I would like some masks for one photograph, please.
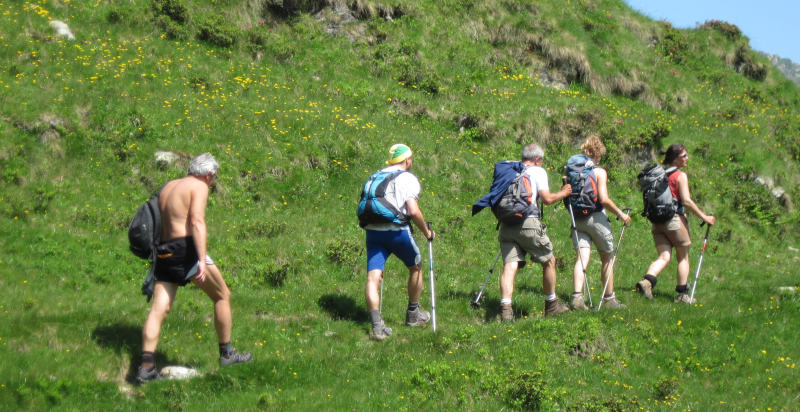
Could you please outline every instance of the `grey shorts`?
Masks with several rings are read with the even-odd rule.
[[[526,253],[530,255],[532,260],[539,263],[544,263],[548,261],[553,257],[553,252],[552,244],[546,233],[546,227],[536,217],[529,217],[524,220],[522,224],[509,226],[502,223],[499,232],[498,239],[504,264],[512,262],[525,262],[525,257]]]
[[[595,244],[599,252],[604,253],[609,253],[613,252],[613,234],[609,220],[606,214],[602,212],[595,212],[586,217],[576,217],[575,222],[577,233],[577,246],[575,240],[573,236],[573,248],[591,248],[591,243]]]

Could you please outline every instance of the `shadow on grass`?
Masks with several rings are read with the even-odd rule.
[[[110,325],[98,325],[92,332],[92,338],[100,347],[113,349],[116,353],[120,354],[125,352],[129,353],[131,361],[125,377],[125,381],[132,384],[136,384],[135,380],[138,367],[141,362],[142,340],[142,326],[138,325],[124,324],[119,323]],[[168,359],[161,353],[156,352],[155,357],[156,365],[164,365],[169,363]]]
[[[369,319],[369,315],[365,308],[356,304],[355,300],[350,296],[338,294],[327,294],[321,296],[317,302],[320,307],[327,312],[335,320],[349,320],[361,323],[366,323]]]

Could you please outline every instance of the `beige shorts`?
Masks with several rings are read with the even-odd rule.
[[[516,225],[510,226],[502,224],[499,231],[498,238],[504,263],[517,262],[525,262],[525,257],[526,253],[530,255],[532,260],[539,263],[544,263],[548,261],[553,257],[552,248],[552,244],[546,233],[546,227],[536,217],[529,217],[520,225]]]
[[[595,244],[599,252],[604,253],[609,253],[613,252],[613,234],[609,220],[606,214],[602,212],[595,212],[586,217],[576,217],[575,222],[577,233],[577,246],[575,240],[573,236],[573,247],[578,248],[591,248],[591,243]]]
[[[687,247],[691,245],[691,240],[688,225],[688,221],[685,215],[676,214],[672,219],[665,223],[652,225],[652,232],[655,244],[658,249],[660,246],[667,247]]]

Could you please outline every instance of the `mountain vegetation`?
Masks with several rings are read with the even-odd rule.
[[[373,410],[377,409],[690,410],[798,410],[800,403],[797,373],[800,303],[797,272],[800,214],[793,203],[800,199],[800,89],[759,54],[735,25],[715,20],[687,30],[641,16],[620,0],[422,0],[411,2],[391,0],[0,0],[0,403],[10,409],[188,409]],[[524,143],[542,144],[551,187],[558,187],[563,164],[588,135],[599,135],[606,144],[611,196],[618,205],[633,208],[634,221],[624,232],[615,269],[617,294],[627,309],[569,313],[552,319],[542,317],[541,267],[532,263],[518,273],[514,300],[517,322],[499,323],[497,274],[490,271],[498,249],[494,218],[489,211],[471,217],[471,205],[489,190],[494,162],[519,158]],[[190,365],[203,375],[186,381],[164,380],[137,387],[131,383],[140,359],[142,325],[150,306],[138,292],[148,264],[129,253],[125,231],[136,208],[169,179],[184,176],[189,158],[210,151],[222,165],[208,205],[209,250],[233,291],[234,347],[254,354],[255,362],[219,369],[211,303],[196,287],[182,288],[160,334],[157,365]],[[403,142],[412,148],[422,189],[419,204],[438,236],[431,246],[417,235],[427,275],[435,275],[437,330],[404,327],[406,269],[393,257],[386,267],[383,313],[395,334],[382,343],[369,341],[369,319],[364,302],[365,246],[354,212],[364,180],[387,161],[389,146]],[[653,301],[644,300],[633,288],[656,255],[636,181],[637,173],[673,142],[686,144],[690,157],[687,171],[694,200],[718,219],[709,236],[693,306],[673,304],[674,262],[663,272]],[[559,298],[569,299],[574,258],[566,209],[549,206],[543,212],[557,260]],[[693,246],[690,256],[694,276],[705,230],[691,217]],[[595,301],[602,291],[596,256],[587,269]],[[489,270],[490,279],[480,309],[469,306]],[[427,278],[422,305],[431,308]]]

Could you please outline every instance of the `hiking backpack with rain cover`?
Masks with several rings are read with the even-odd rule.
[[[564,199],[564,203],[567,208],[571,205],[574,216],[587,216],[595,212],[603,209],[602,205],[598,203],[599,198],[598,193],[597,180],[594,171],[596,167],[590,158],[583,154],[577,154],[570,157],[564,167],[569,183],[572,188],[572,194],[568,197]]]
[[[530,180],[526,173],[523,172],[518,174],[510,184],[502,196],[492,208],[492,211],[499,222],[511,225],[516,225],[520,224],[529,216],[539,216],[539,212],[536,203],[532,201],[533,193]]]
[[[360,201],[357,209],[357,213],[360,227],[364,228],[366,225],[374,223],[393,223],[405,226],[408,222],[408,217],[399,210],[387,200],[387,195],[394,195],[394,180],[405,170],[398,170],[389,172],[379,171],[375,173],[368,179],[363,188]]]
[[[638,176],[638,184],[643,193],[643,209],[642,216],[646,217],[653,223],[664,223],[668,221],[677,213],[682,213],[683,209],[680,201],[674,197],[668,183],[668,177],[678,169],[673,166],[665,170],[660,164],[654,164],[642,170]]]

